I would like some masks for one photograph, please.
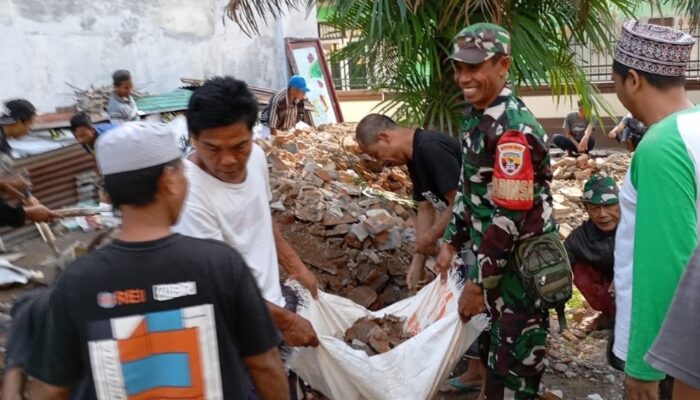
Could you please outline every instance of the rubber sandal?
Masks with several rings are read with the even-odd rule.
[[[463,394],[473,393],[477,393],[481,391],[480,385],[466,385],[461,382],[458,378],[452,378],[447,381],[448,386],[453,390],[449,390],[450,393]]]

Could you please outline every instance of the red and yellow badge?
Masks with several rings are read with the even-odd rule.
[[[493,192],[492,199],[497,206],[512,210],[529,210],[534,204],[534,174],[529,147],[525,135],[519,131],[511,130],[504,133],[499,140],[496,151],[492,188]]]
[[[504,143],[499,145],[498,146],[498,161],[503,172],[509,176],[514,176],[520,171],[523,165],[523,157],[527,147],[518,143]]]

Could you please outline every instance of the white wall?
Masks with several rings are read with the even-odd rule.
[[[552,96],[542,95],[544,96],[523,96],[522,99],[527,106],[537,118],[563,118],[570,112],[578,108],[576,103],[579,97],[571,98],[567,96],[562,96],[557,105],[557,98]],[[626,110],[619,101],[615,93],[606,93],[601,95],[614,112],[614,114],[619,116],[627,114]]]
[[[0,0],[0,99],[22,97],[31,101],[42,111],[52,111],[56,106],[73,104],[72,91],[64,82],[80,87],[111,84],[111,74],[115,69],[131,70],[137,88],[153,93],[169,91],[181,85],[180,77],[202,78],[214,75],[231,74],[253,85],[277,89],[286,85],[287,67],[282,37],[318,37],[315,11],[307,17],[305,11],[292,11],[281,21],[262,25],[260,37],[249,38],[230,20],[222,21],[226,0]]]

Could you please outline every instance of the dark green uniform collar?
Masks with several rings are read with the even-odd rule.
[[[507,101],[513,94],[513,92],[509,84],[506,84],[496,98],[487,108],[483,110],[479,110],[475,109],[473,105],[468,104],[466,110],[466,117],[476,116],[480,116],[487,113],[488,110],[496,107]]]

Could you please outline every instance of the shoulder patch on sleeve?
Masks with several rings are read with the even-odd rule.
[[[532,164],[529,146],[524,133],[520,131],[510,130],[502,135],[497,143],[493,180],[493,194],[492,199],[497,206],[511,210],[528,210],[533,207],[534,197],[534,170]]]

